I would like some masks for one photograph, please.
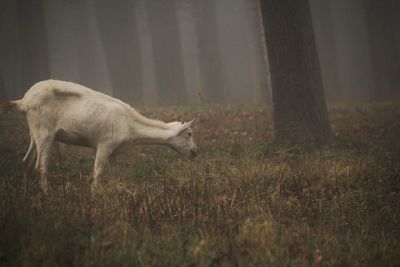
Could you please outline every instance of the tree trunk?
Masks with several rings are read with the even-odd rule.
[[[384,100],[393,99],[393,97],[399,96],[400,76],[400,67],[398,51],[396,45],[396,38],[395,34],[399,25],[393,24],[391,13],[392,8],[389,1],[365,0],[366,11],[367,29],[371,52],[372,68],[376,79],[373,90],[375,99],[378,100]]]
[[[7,95],[5,85],[3,78],[3,74],[1,70],[0,71],[0,101],[4,101],[7,100]]]
[[[261,4],[266,35],[267,48],[270,61],[273,97],[276,140],[280,142],[326,141],[331,136],[331,131],[323,89],[320,69],[313,31],[310,10],[308,1],[300,0],[262,0]]]
[[[140,47],[138,37],[135,8],[135,2],[127,0],[121,0],[113,2],[106,0],[97,0],[95,3],[96,15],[102,42],[104,47],[106,61],[110,75],[114,96],[130,104],[137,104],[142,102],[143,93],[142,90],[142,73]]]
[[[258,34],[258,37],[256,37],[256,41],[260,55],[258,60],[259,64],[258,75],[259,80],[258,82],[257,95],[259,99],[255,102],[262,103],[266,103],[271,106],[272,102],[272,96],[271,79],[271,75],[269,63],[268,54],[266,46],[265,33],[263,22],[261,5],[260,0],[254,0],[255,3],[256,21],[257,19],[256,26]],[[264,89],[267,88],[267,90]]]
[[[400,15],[399,17],[400,9],[400,1],[396,0],[389,0],[389,4],[391,9],[391,21],[393,25],[400,25]],[[400,62],[400,32],[399,30],[395,30],[394,34],[395,38],[395,44],[397,52],[398,53],[396,53],[398,57],[394,60],[398,60],[396,61]]]
[[[374,79],[374,75],[372,68],[370,52],[365,15],[364,0],[332,0],[330,3],[334,32],[336,39],[335,45],[336,47],[336,60],[338,63],[338,73],[342,94],[342,100],[346,102],[362,102],[371,101],[372,86]]]
[[[161,104],[181,104],[186,103],[187,95],[185,88],[184,74],[179,31],[175,0],[153,0],[151,1],[146,1],[146,6],[152,43],[155,74],[157,83],[159,102]]]
[[[310,0],[310,5],[315,36],[318,54],[320,60],[323,85],[327,101],[335,103],[343,101],[343,93],[340,84],[338,69],[336,41],[334,30],[330,0],[320,1],[322,0]]]
[[[77,41],[77,64],[79,72],[79,81],[85,85],[108,94],[113,95],[112,88],[110,83],[108,66],[107,65],[97,23],[96,21],[94,5],[95,0],[81,0],[77,1],[68,2],[73,6],[74,16],[74,27],[75,37]]]
[[[37,1],[25,0],[18,0],[17,4],[18,10],[19,45],[20,51],[20,66],[21,86],[25,91],[36,82],[50,78],[49,77],[49,66],[46,31],[43,4],[42,0]]]
[[[220,49],[220,42],[218,33],[218,29],[216,11],[216,0],[203,0],[201,1],[195,1],[197,5],[195,9],[196,29],[198,37],[199,62],[201,89],[201,94],[202,100],[208,103],[211,102],[220,102],[224,100],[226,93],[224,90],[222,67]]]
[[[199,103],[200,79],[199,63],[198,50],[198,45],[197,47],[198,40],[196,24],[196,16],[194,15],[196,11],[196,7],[198,0],[176,0],[177,12],[181,37],[181,45],[184,71],[185,75],[185,82],[187,90],[187,100],[189,104]]]
[[[18,73],[19,63],[19,51],[18,8],[16,0],[4,0],[0,2],[0,34],[1,38],[0,45],[0,71],[2,74],[5,93],[5,99],[15,99],[19,98],[23,95],[22,89],[19,85]]]

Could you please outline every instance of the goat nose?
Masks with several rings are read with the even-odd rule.
[[[194,150],[190,150],[190,153],[193,158],[197,156],[197,152]]]

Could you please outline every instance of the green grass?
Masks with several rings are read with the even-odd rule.
[[[52,191],[46,197],[41,194],[36,181],[29,181],[28,187],[24,186],[20,162],[29,144],[28,132],[23,116],[12,112],[0,118],[0,266],[260,266],[400,266],[400,106],[393,104],[352,107],[336,106],[330,108],[330,115],[335,137],[326,145],[305,144],[299,145],[277,145],[272,142],[273,135],[271,114],[266,108],[231,105],[143,110],[146,115],[166,120],[189,120],[196,116],[195,137],[200,149],[200,158],[191,162],[162,147],[136,147],[119,158],[116,171],[105,175],[102,190],[96,195],[90,195],[88,182],[93,164],[94,152],[86,149],[61,145],[61,159],[53,157],[49,180]]]

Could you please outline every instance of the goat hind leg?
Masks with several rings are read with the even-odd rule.
[[[30,144],[28,150],[26,154],[22,160],[23,163],[27,163],[26,162],[31,156],[33,152],[33,150],[35,147],[35,145],[34,140],[32,135],[31,134]]]
[[[29,188],[30,180],[31,179],[33,178],[35,162],[37,154],[36,147],[36,145],[32,136],[31,135],[31,140],[29,148],[25,156],[22,161],[23,163],[23,172],[24,176],[22,181],[25,192],[28,192]]]
[[[42,189],[46,194],[48,191],[48,185],[47,176],[48,164],[50,157],[51,153],[51,149],[54,141],[54,137],[50,136],[47,136],[47,137],[37,141],[36,140],[37,152],[36,169],[38,170],[40,174],[40,178],[39,182]]]
[[[25,179],[27,179],[33,175],[34,165],[35,167],[35,162],[37,155],[36,145],[33,140],[34,139],[31,139],[31,143],[27,152],[23,160],[22,160],[24,167],[24,175]]]

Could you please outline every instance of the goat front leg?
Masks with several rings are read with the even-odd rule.
[[[91,188],[92,192],[96,191],[99,187],[99,179],[105,168],[108,164],[108,162],[109,158],[112,153],[112,149],[111,147],[106,145],[102,145],[97,148],[95,161],[93,173],[93,180],[91,184]]]

